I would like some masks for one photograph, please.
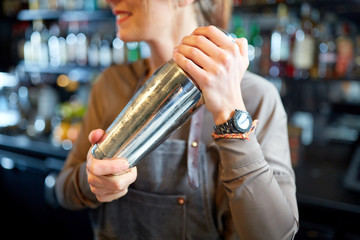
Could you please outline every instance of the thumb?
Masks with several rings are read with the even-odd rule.
[[[240,54],[244,57],[248,57],[248,42],[246,38],[239,38],[235,39],[236,44],[237,44],[240,50]]]
[[[104,135],[105,135],[105,131],[101,129],[96,129],[92,131],[91,131],[88,137],[89,140],[92,145],[93,145],[101,141]]]

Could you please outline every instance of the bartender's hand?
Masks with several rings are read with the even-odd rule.
[[[137,168],[135,167],[129,169],[129,164],[127,160],[120,158],[116,158],[108,160],[101,160],[95,159],[91,153],[91,147],[87,156],[87,163],[86,167],[87,171],[88,181],[91,190],[97,197],[98,201],[103,202],[110,202],[123,196],[127,193],[129,185],[135,181],[137,177]],[[93,145],[100,141],[104,134],[104,130],[98,129],[92,131],[89,135],[89,140],[91,143]]]
[[[181,68],[191,75],[198,85],[203,95],[207,109],[211,112],[214,118],[215,124],[221,124],[227,121],[235,109],[246,110],[241,93],[240,84],[245,72],[249,65],[248,54],[248,41],[244,38],[234,39],[236,44],[226,35],[220,30],[214,26],[196,28],[191,35],[183,38],[179,46],[174,49],[173,59]]]

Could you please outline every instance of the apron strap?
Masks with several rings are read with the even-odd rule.
[[[199,186],[199,162],[200,152],[199,150],[200,146],[202,125],[203,123],[204,111],[205,107],[201,106],[197,112],[195,113],[191,119],[191,123],[190,128],[187,149],[187,166],[188,180],[190,185],[194,190],[198,188]]]

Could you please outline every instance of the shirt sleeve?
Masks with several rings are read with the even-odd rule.
[[[298,229],[298,211],[296,197],[295,177],[291,164],[287,128],[287,117],[276,88],[267,88],[264,94],[259,91],[252,95],[248,105],[254,118],[259,120],[255,135],[251,134],[249,140],[229,139],[216,140],[220,153],[220,179],[227,195],[233,223],[240,239],[293,239]]]

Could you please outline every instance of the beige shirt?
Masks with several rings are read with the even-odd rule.
[[[189,186],[187,179],[186,155],[190,121],[180,128],[164,143],[138,165],[138,178],[130,187],[128,194],[121,198],[110,203],[100,203],[92,193],[87,182],[85,166],[86,156],[90,147],[88,136],[91,130],[98,128],[106,129],[125,106],[140,86],[147,69],[146,61],[140,61],[130,65],[112,66],[103,72],[92,88],[87,111],[78,140],[68,157],[56,183],[56,192],[58,200],[63,207],[74,210],[88,208],[92,222],[96,239],[265,239],[292,239],[298,229],[298,214],[294,173],[291,165],[287,129],[287,117],[277,90],[269,81],[249,72],[245,74],[241,87],[246,108],[253,118],[259,120],[255,134],[251,134],[249,140],[230,139],[212,140],[213,123],[212,115],[205,109],[203,125],[201,129],[201,142],[199,146],[201,157],[199,164],[200,187],[195,190]],[[179,198],[184,200],[179,204]]]

